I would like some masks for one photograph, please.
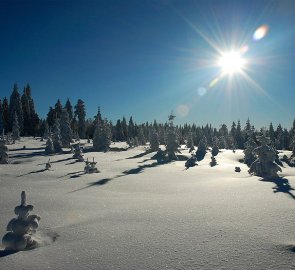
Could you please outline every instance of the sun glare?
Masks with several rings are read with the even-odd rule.
[[[238,73],[242,71],[245,66],[245,59],[243,59],[240,52],[234,51],[230,51],[232,52],[227,52],[222,54],[218,61],[218,65],[221,67],[223,75],[224,74],[228,74],[230,75],[234,73]]]

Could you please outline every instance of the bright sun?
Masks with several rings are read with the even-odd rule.
[[[231,75],[234,73],[240,73],[243,69],[245,66],[245,59],[243,59],[240,52],[234,51],[230,51],[232,52],[226,52],[222,54],[218,61],[218,65],[222,68],[222,73],[225,74]]]

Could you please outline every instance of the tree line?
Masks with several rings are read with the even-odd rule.
[[[36,111],[30,85],[28,84],[24,87],[22,96],[19,92],[18,85],[14,84],[12,92],[9,100],[5,97],[0,102],[0,130],[4,130],[4,134],[11,133],[15,133],[18,128],[20,136],[39,136],[43,137],[45,133],[52,132],[55,128],[57,118],[63,130],[72,138],[91,139],[96,138],[97,142],[101,140],[113,141],[125,141],[132,146],[142,145],[152,141],[157,144],[165,144],[171,132],[169,128],[169,122],[163,123],[159,123],[155,120],[151,123],[148,122],[137,124],[131,116],[127,122],[125,116],[114,123],[102,117],[99,106],[96,115],[92,118],[86,118],[86,107],[83,99],[78,99],[76,105],[72,106],[71,102],[68,98],[64,106],[58,98],[54,106],[50,107],[45,119],[40,119]],[[226,149],[245,149],[245,145],[251,135],[254,139],[256,135],[263,134],[269,137],[273,147],[280,149],[292,150],[295,136],[295,119],[290,130],[283,128],[280,124],[275,128],[271,122],[267,128],[256,129],[248,120],[243,128],[240,121],[235,122],[228,128],[226,124],[221,124],[219,128],[214,127],[210,124],[203,126],[198,126],[195,124],[176,125],[174,129],[175,135],[179,144],[186,144],[198,146],[202,140],[206,140],[207,146],[214,146],[218,139],[218,147]],[[93,146],[98,149],[103,148],[99,143],[95,144],[96,139]]]

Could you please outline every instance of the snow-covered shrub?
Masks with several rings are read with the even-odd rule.
[[[257,147],[253,150],[253,154],[257,156],[257,158],[251,165],[249,171],[250,174],[253,174],[257,176],[269,178],[277,178],[278,176],[277,172],[282,170],[281,169],[275,162],[276,156],[276,151],[271,147],[266,144],[268,144],[270,140],[263,135],[257,139],[261,142],[261,146]]]
[[[3,245],[6,250],[17,251],[33,248],[37,246],[37,242],[31,237],[35,234],[39,224],[40,217],[36,215],[29,215],[29,212],[33,210],[33,205],[26,205],[26,196],[25,191],[22,191],[21,196],[21,205],[17,206],[14,211],[18,218],[13,218],[7,225],[7,232],[4,236],[2,240]]]

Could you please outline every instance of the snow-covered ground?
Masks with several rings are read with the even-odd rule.
[[[106,153],[88,152],[84,155],[89,158],[96,157],[100,174],[83,174],[84,163],[76,162],[71,158],[73,154],[51,156],[52,168],[49,172],[43,170],[48,159],[44,154],[44,142],[32,139],[23,139],[16,144],[8,146],[11,165],[0,165],[0,237],[5,234],[7,222],[14,216],[14,206],[19,205],[21,191],[25,190],[27,194],[27,201],[35,207],[32,212],[41,216],[38,238],[42,246],[36,249],[0,257],[0,270],[23,269],[137,269],[295,269],[295,253],[291,250],[295,244],[295,190],[295,169],[285,165],[280,175],[284,177],[284,184],[264,181],[257,177],[248,175],[246,166],[238,161],[244,154],[239,150],[234,153],[225,150],[216,157],[218,165],[214,167],[209,167],[210,153],[195,167],[185,170],[184,161],[179,161],[159,166],[150,158],[153,154],[140,155],[145,152],[143,146],[126,151],[113,151]],[[242,171],[238,174],[234,170],[235,166],[240,166]],[[124,148],[124,144],[116,144],[111,147]],[[182,153],[189,156],[185,149]],[[21,149],[26,144],[26,150]]]

